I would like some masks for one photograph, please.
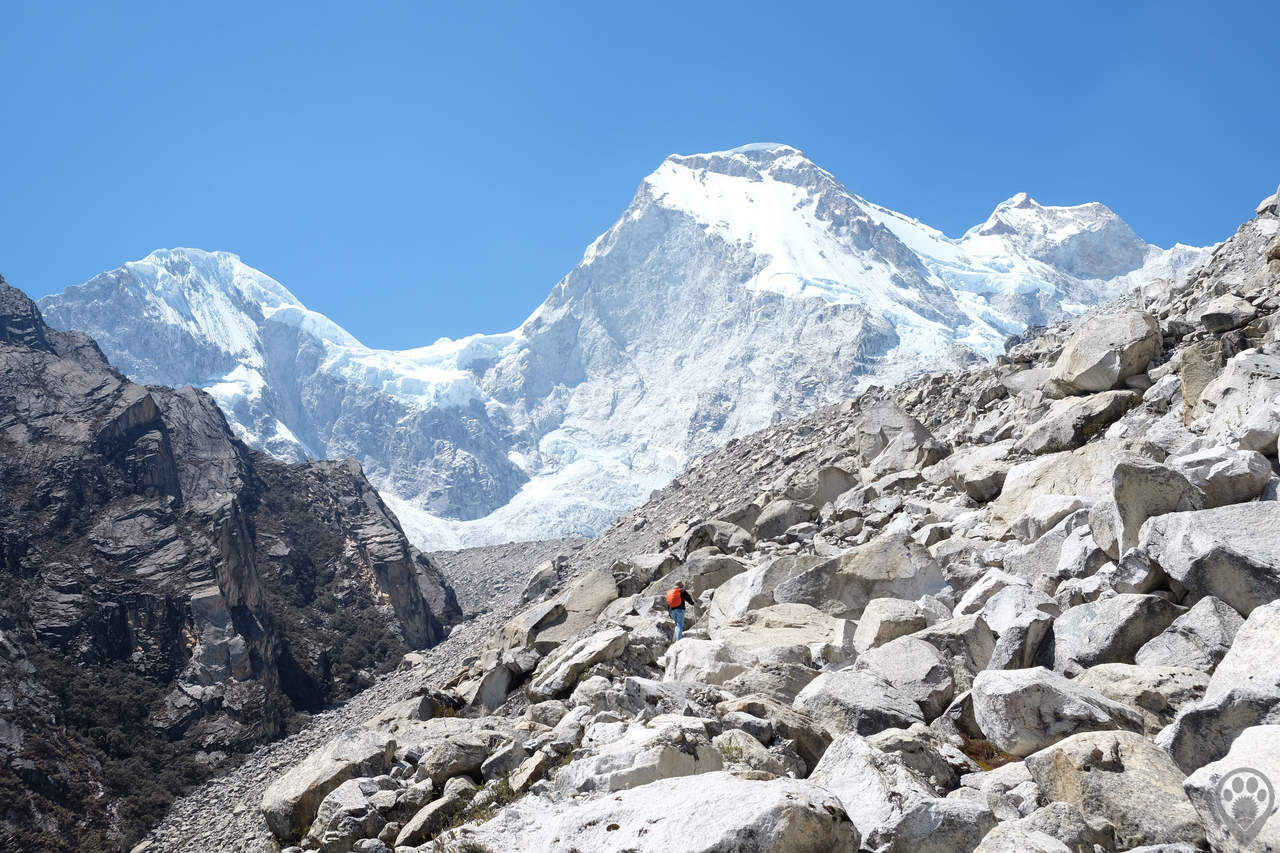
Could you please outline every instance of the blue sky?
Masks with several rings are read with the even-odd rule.
[[[435,3],[6,3],[1,30],[0,273],[37,297],[166,245],[234,251],[372,345],[398,347],[517,325],[625,207],[639,183],[668,154],[724,149],[757,140],[781,140],[801,148],[855,192],[957,235],[1020,189],[1049,204],[1105,201],[1152,243],[1210,243],[1226,237],[1280,181],[1275,66],[1280,3],[1270,2],[834,3],[439,4]]]

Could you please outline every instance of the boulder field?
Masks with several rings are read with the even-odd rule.
[[[1201,268],[1179,282],[1155,282],[1089,315],[1015,339],[996,363],[917,378],[740,440],[707,457],[568,561],[539,567],[507,622],[459,654],[452,669],[411,667],[421,694],[360,722],[303,760],[272,774],[257,805],[281,850],[371,853],[549,851],[867,851],[1244,851],[1222,822],[1215,785],[1240,763],[1280,776],[1280,475],[1280,199],[1273,195]],[[676,642],[662,595],[679,579],[694,597],[684,636]],[[1256,849],[1275,850],[1280,818],[1262,829]]]

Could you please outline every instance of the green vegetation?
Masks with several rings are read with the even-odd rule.
[[[127,850],[161,817],[174,798],[208,777],[207,769],[195,759],[193,745],[160,737],[147,719],[163,697],[162,688],[147,681],[123,663],[108,663],[92,668],[79,666],[48,650],[37,649],[31,657],[42,681],[58,700],[62,710],[58,728],[29,722],[22,757],[32,764],[27,780],[18,779],[8,767],[0,769],[0,798],[13,808],[33,797],[50,820],[47,827],[20,826],[14,838],[18,850]],[[106,791],[97,791],[88,780],[101,778]]]

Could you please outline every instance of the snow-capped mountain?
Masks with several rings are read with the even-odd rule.
[[[281,457],[357,457],[419,545],[437,548],[600,530],[620,511],[641,501],[696,456],[732,437],[851,395],[861,387],[999,352],[1006,337],[1030,325],[1080,310],[1153,278],[1172,278],[1203,261],[1208,250],[1179,246],[1165,250],[1147,244],[1103,204],[1046,208],[1022,193],[998,206],[987,221],[954,240],[920,222],[862,199],[788,145],[759,144],[711,154],[670,157],[643,181],[625,212],[519,328],[505,335],[477,335],[403,351],[369,349],[328,318],[307,309],[283,286],[229,254],[183,249],[160,251],[39,302],[51,325],[88,330],[118,367],[138,381],[203,386],[215,397],[242,438]]]

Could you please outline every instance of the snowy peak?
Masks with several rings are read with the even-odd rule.
[[[1006,336],[1086,308],[1155,277],[1172,278],[1204,259],[1205,250],[1149,247],[1103,204],[1045,207],[1023,192],[997,206],[985,223],[957,238],[856,195],[792,145],[755,143],[724,151],[668,157],[644,180],[619,220],[597,239],[518,330],[395,351],[368,348],[324,316],[306,309],[284,286],[228,253],[164,249],[39,303],[53,326],[90,331],[116,365],[137,380],[207,388],[243,440],[280,456],[356,457],[421,546],[448,547],[600,531],[612,518],[673,477],[689,460],[732,438],[855,394],[869,383],[887,383],[971,357],[1001,353]]]
[[[1111,209],[1097,202],[1071,206],[1042,206],[1025,192],[1021,192],[997,206],[985,222],[967,232],[960,241],[967,253],[980,259],[1016,255],[1041,261],[1073,277],[1087,279],[1108,279],[1128,273],[1142,266],[1151,248]]]

